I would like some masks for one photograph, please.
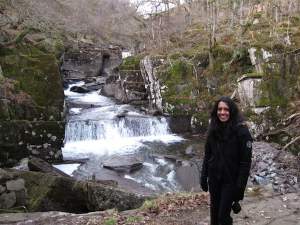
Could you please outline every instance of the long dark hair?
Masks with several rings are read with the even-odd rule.
[[[222,96],[222,97],[218,99],[215,103],[213,108],[211,112],[210,124],[209,126],[208,135],[217,134],[224,135],[224,129],[226,134],[225,136],[229,135],[229,133],[234,131],[237,127],[239,123],[240,124],[243,123],[244,119],[239,110],[237,105],[236,104],[231,98],[226,96]],[[217,115],[218,107],[219,102],[223,102],[227,104],[229,108],[229,120],[225,123],[220,121]]]

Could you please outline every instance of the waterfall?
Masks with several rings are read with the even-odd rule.
[[[122,117],[124,118],[109,120],[74,120],[67,123],[65,135],[65,141],[68,142],[73,141],[96,140],[114,139],[123,138],[136,137],[159,136],[166,135],[170,134],[168,124],[165,118],[143,117]]]
[[[173,164],[153,156],[153,152],[157,152],[164,151],[167,146],[181,142],[183,138],[171,133],[166,117],[158,117],[150,116],[132,106],[124,104],[120,105],[116,103],[113,99],[102,96],[94,91],[84,94],[70,92],[70,88],[75,85],[80,86],[84,83],[78,83],[72,85],[65,91],[66,99],[70,106],[65,131],[65,144],[62,150],[65,159],[77,159],[88,158],[88,160],[83,166],[73,165],[72,169],[76,169],[75,176],[81,178],[96,174],[97,178],[106,179],[113,179],[115,178],[105,177],[105,169],[101,167],[102,162],[109,160],[116,156],[120,156],[124,158],[125,162],[128,157],[137,157],[142,160],[144,165],[142,169],[134,173],[124,174],[123,178],[118,175],[117,178],[118,182],[123,182],[122,179],[128,180],[132,180],[142,186],[156,191],[160,190],[173,191],[179,188],[175,178],[175,168]],[[71,169],[69,173],[73,173]]]

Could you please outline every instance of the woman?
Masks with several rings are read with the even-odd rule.
[[[211,114],[211,119],[208,132],[208,135],[205,146],[205,154],[202,167],[201,180],[201,186],[203,190],[207,192],[209,189],[211,205],[210,208],[211,225],[229,225],[233,223],[232,219],[230,215],[233,203],[243,199],[251,165],[252,147],[252,139],[248,129],[243,120],[239,112],[237,105],[228,97],[221,97],[215,104]]]

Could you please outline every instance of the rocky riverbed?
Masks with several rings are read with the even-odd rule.
[[[252,166],[251,171],[250,184],[255,185],[268,185],[272,187],[275,192],[284,193],[296,192],[299,191],[300,162],[299,156],[292,155],[291,153],[280,149],[280,146],[263,142],[255,142],[253,145],[253,153]]]

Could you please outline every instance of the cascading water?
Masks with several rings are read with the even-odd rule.
[[[138,157],[143,160],[143,168],[133,173],[128,173],[121,175],[127,179],[132,180],[144,186],[153,190],[167,191],[178,190],[180,186],[176,183],[175,176],[174,165],[161,158],[150,157],[152,153],[169,145],[184,140],[180,137],[170,133],[167,121],[164,117],[154,117],[146,115],[129,105],[118,105],[112,99],[99,95],[95,92],[84,94],[75,93],[70,91],[71,86],[65,91],[66,99],[71,105],[76,105],[76,107],[70,108],[65,135],[65,145],[63,149],[64,158],[72,159],[85,158],[89,159],[85,165],[79,167],[73,174],[76,177],[83,179],[88,176],[95,175],[101,179],[100,171],[102,162],[116,156],[131,156]],[[78,86],[83,85],[83,81],[74,85]]]

